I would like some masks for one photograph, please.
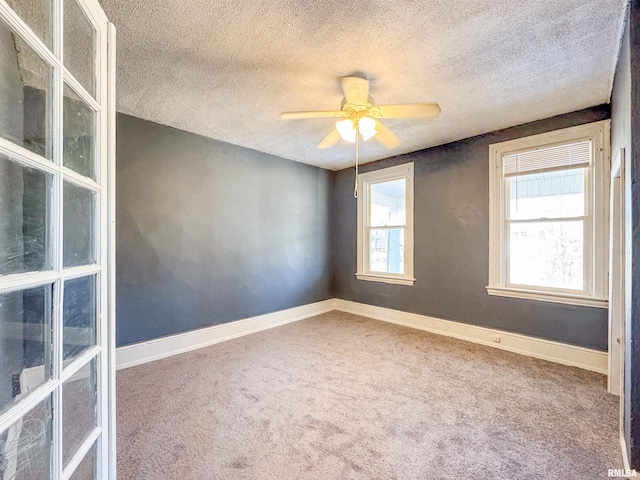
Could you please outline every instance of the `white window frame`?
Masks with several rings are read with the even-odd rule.
[[[356,275],[357,279],[362,280],[404,285],[413,285],[415,281],[414,272],[414,163],[407,163],[358,175],[357,179],[359,195],[357,201],[357,271]],[[369,232],[370,228],[369,224],[370,188],[372,184],[391,181],[405,179],[406,183],[405,200],[406,221],[404,227],[404,274],[373,272],[369,270]]]
[[[610,119],[592,123],[490,145],[489,149],[490,179],[489,285],[486,287],[488,294],[497,296],[530,299],[548,302],[606,308],[608,307],[608,201],[610,154]],[[586,173],[586,200],[584,248],[584,269],[585,287],[583,292],[546,287],[511,285],[507,284],[507,273],[509,248],[506,228],[506,214],[507,210],[506,183],[502,167],[502,160],[505,155],[585,140],[591,141],[591,162]]]

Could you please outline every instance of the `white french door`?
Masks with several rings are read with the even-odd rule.
[[[109,24],[97,0],[0,0],[0,480],[73,479],[114,478],[113,369],[114,342],[113,329],[113,195],[114,83],[113,26]]]

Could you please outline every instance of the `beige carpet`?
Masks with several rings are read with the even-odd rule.
[[[605,376],[339,312],[334,312],[160,361],[118,372],[118,479],[602,479],[610,468],[622,468],[618,439],[618,398],[607,394]]]

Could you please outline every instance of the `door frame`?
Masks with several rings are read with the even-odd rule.
[[[625,211],[625,203],[624,184],[625,180],[624,149],[620,148],[612,162],[610,182],[610,214],[609,231],[610,235],[609,248],[609,299],[608,322],[609,326],[608,345],[608,373],[607,386],[609,393],[621,396],[621,402],[623,398],[624,354],[625,330],[624,326],[625,312],[625,229],[624,221]]]
[[[108,467],[107,477],[111,480],[117,480],[116,461],[117,457],[116,440],[116,76],[116,28],[114,24],[108,22],[107,29],[107,73],[109,85],[107,103],[107,136],[108,140],[107,157],[107,193],[108,201],[107,224],[107,275],[108,279],[107,296],[108,305],[107,310],[107,349],[106,354],[108,366],[107,410],[108,420],[108,428],[105,436],[109,446],[104,451],[106,456],[105,460]]]
[[[0,17],[51,67],[49,91],[52,111],[50,127],[53,141],[52,158],[46,159],[4,138],[0,138],[0,153],[10,156],[19,165],[35,168],[52,176],[52,192],[48,200],[49,220],[53,233],[51,243],[53,261],[51,270],[0,276],[0,293],[29,288],[35,286],[52,285],[53,330],[54,352],[58,352],[53,362],[53,377],[37,387],[0,416],[0,433],[9,430],[29,412],[47,398],[51,398],[54,411],[52,422],[52,453],[51,478],[67,480],[90,449],[96,444],[96,479],[116,479],[115,423],[115,28],[108,20],[97,0],[75,0],[95,30],[95,57],[97,86],[95,96],[90,95],[68,70],[62,59],[64,42],[63,35],[64,0],[52,0],[52,32],[51,47],[47,46],[22,18],[4,0],[0,0]],[[96,344],[67,365],[62,365],[62,308],[64,281],[91,275],[95,276],[96,302]],[[95,243],[94,250],[95,264],[67,268],[63,267],[62,207],[64,182],[77,185],[98,194],[93,206]],[[63,465],[61,449],[62,433],[62,384],[71,378],[83,374],[83,369],[96,359],[96,425],[68,461],[67,466]],[[80,99],[97,112],[95,129],[96,180],[82,176],[64,165],[62,141],[64,85],[69,86]]]

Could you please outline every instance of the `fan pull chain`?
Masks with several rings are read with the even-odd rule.
[[[358,198],[358,173],[359,151],[359,129],[358,124],[356,124],[356,128],[355,155],[355,175],[354,194],[354,198]]]

